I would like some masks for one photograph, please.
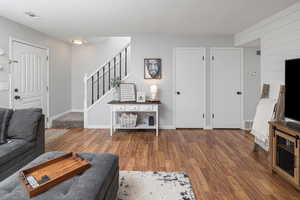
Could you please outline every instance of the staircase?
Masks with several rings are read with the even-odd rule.
[[[69,112],[62,116],[57,118],[52,121],[52,127],[55,128],[83,128],[84,124],[83,123],[83,113],[81,112]]]
[[[84,82],[84,127],[87,128],[88,114],[89,110],[93,109],[94,105],[101,103],[101,100],[113,90],[113,86],[111,84],[112,80],[119,78],[121,80],[125,80],[128,76],[128,61],[130,50],[130,42],[116,55],[111,59],[106,62],[92,73],[91,75],[85,75]]]
[[[112,88],[111,82],[113,79],[120,78],[120,80],[124,80],[128,75],[128,61],[130,50],[130,44],[127,44],[120,52],[95,70],[91,75],[85,75],[84,80],[84,112],[71,112],[67,113],[52,121],[52,128],[82,128],[86,126],[88,111],[92,109],[94,105],[101,103],[101,99],[112,91],[113,87]]]

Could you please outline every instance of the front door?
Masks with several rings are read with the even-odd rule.
[[[43,108],[43,113],[47,116],[48,105],[47,104],[47,92],[48,88],[47,81],[48,79],[47,74],[47,50],[42,48],[16,41],[12,41],[12,59],[19,62],[13,64],[11,69],[12,75],[12,105],[14,109],[35,108]]]

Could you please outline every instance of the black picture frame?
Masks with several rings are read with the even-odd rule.
[[[161,58],[145,58],[144,61],[144,79],[161,79],[162,77],[162,62]]]

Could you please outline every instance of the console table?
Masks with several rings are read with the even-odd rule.
[[[156,130],[156,136],[158,136],[159,130],[159,109],[160,101],[147,101],[142,103],[136,102],[128,102],[112,101],[108,103],[110,105],[111,111],[111,130],[110,132],[111,136],[112,136],[116,129],[152,129]],[[125,113],[123,112],[136,113],[154,113],[155,120],[155,124],[152,126],[149,125],[144,123],[142,124],[138,124],[134,127],[122,127],[118,122],[117,117],[117,113]]]

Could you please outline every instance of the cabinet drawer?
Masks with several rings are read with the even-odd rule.
[[[140,111],[153,111],[154,110],[153,105],[141,105],[140,107]]]
[[[125,106],[123,105],[114,105],[113,107],[113,111],[125,111]]]
[[[139,105],[127,105],[126,107],[126,111],[139,111]]]

